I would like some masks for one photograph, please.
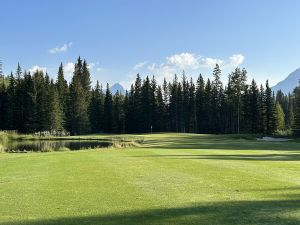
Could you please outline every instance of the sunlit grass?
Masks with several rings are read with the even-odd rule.
[[[96,224],[124,225],[141,224],[161,225],[166,224],[223,224],[227,225],[254,224],[300,224],[300,145],[296,142],[260,142],[251,136],[204,135],[170,133],[168,134],[138,135],[129,135],[117,136],[121,138],[143,140],[143,143],[133,147],[92,150],[18,154],[0,153],[0,224],[25,225],[49,224],[53,225]],[[96,139],[113,138],[108,135],[89,135],[88,138]]]

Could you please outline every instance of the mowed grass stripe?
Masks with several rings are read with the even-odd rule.
[[[194,150],[174,150],[171,155],[168,149],[167,151],[162,150],[158,151],[151,151],[150,155],[139,156],[144,157],[154,161],[159,166],[165,164],[167,169],[172,169],[176,171],[180,170],[179,181],[183,177],[193,177],[198,179],[201,178],[206,181],[200,183],[205,183],[204,190],[201,194],[206,197],[209,195],[205,195],[206,188],[211,188],[213,185],[215,189],[222,190],[218,199],[223,197],[227,200],[226,191],[230,191],[237,192],[238,198],[244,197],[244,199],[253,199],[253,194],[251,194],[251,189],[256,190],[261,190],[261,196],[263,199],[270,198],[274,198],[271,195],[267,197],[263,192],[266,188],[268,192],[270,188],[280,187],[283,188],[289,186],[296,187],[300,185],[298,173],[300,166],[299,162],[292,162],[278,161],[274,162],[270,161],[251,161],[239,160],[205,159],[205,157],[201,158],[201,155],[213,154],[218,155],[211,150],[207,151],[203,150],[195,152]],[[240,156],[252,154],[257,154],[257,151],[244,151],[238,152],[234,151],[226,154],[239,154]],[[259,153],[263,156],[270,153],[270,151],[265,151]],[[258,193],[256,193],[257,197],[260,198]],[[166,174],[170,174],[169,170]],[[201,189],[201,185],[197,187]],[[247,190],[243,193],[243,189]],[[220,151],[224,154],[223,150]]]

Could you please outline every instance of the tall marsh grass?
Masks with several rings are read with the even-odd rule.
[[[0,143],[7,143],[9,141],[25,140],[29,140],[36,139],[38,138],[33,136],[34,135],[26,134],[19,134],[15,131],[0,131]]]

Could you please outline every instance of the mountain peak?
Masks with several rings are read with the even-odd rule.
[[[295,88],[299,85],[300,75],[300,68],[298,68],[287,76],[283,81],[281,81],[275,85],[272,89],[275,93],[279,90],[286,94],[291,93],[293,92],[294,88]]]
[[[125,94],[125,90],[123,86],[119,83],[116,83],[110,87],[110,90],[113,95],[118,91],[120,92],[118,93]]]

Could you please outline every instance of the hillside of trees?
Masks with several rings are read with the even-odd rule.
[[[268,81],[263,85],[258,85],[253,79],[249,85],[247,79],[247,73],[245,69],[236,68],[228,77],[228,83],[224,86],[221,81],[221,71],[218,65],[213,69],[213,79],[204,80],[201,73],[196,81],[187,78],[184,73],[178,78],[176,74],[171,82],[164,80],[163,84],[158,84],[154,76],[143,79],[137,74],[135,82],[124,96],[118,92],[112,96],[108,83],[104,88],[98,81],[93,88],[91,84],[90,72],[86,61],[79,58],[76,62],[72,79],[70,83],[65,80],[62,63],[59,67],[56,80],[50,79],[49,75],[37,70],[32,74],[21,69],[19,64],[16,73],[0,77],[0,130],[16,130],[23,133],[28,133],[40,131],[67,131],[74,135],[103,132],[110,133],[180,132],[223,134],[238,133],[271,134],[280,131],[292,129],[297,136],[300,132],[300,87],[296,88],[294,92],[286,96],[280,90],[275,95],[271,90]]]

